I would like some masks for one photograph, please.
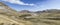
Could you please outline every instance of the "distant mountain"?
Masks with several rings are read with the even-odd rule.
[[[35,11],[37,12],[33,12],[36,13],[42,13],[42,11]]]
[[[23,10],[19,11],[19,13],[31,13],[31,11],[26,10]]]
[[[37,11],[34,13],[60,13],[60,10],[56,9],[47,9],[49,10]]]
[[[56,9],[51,9],[49,10],[45,10],[45,12],[52,13],[60,13],[60,10]]]

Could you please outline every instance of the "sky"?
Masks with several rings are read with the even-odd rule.
[[[14,9],[18,11],[24,10],[35,11],[39,11],[49,9],[60,9],[60,0],[0,0],[0,2],[2,2],[7,5],[13,9]]]

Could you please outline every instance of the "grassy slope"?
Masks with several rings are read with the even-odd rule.
[[[19,23],[17,19],[17,21],[9,18],[8,19],[6,15],[0,15],[0,23],[14,23],[22,25],[32,25],[32,23],[28,21],[26,21],[20,20]]]
[[[40,15],[36,16],[38,18],[26,20],[27,21],[29,21],[33,22],[33,25],[60,25],[60,20],[59,16],[60,18],[60,13],[41,13]]]

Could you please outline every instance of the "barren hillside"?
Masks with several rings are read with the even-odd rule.
[[[35,12],[31,12],[26,10],[18,12],[17,11],[13,9],[1,2],[0,3],[0,25],[60,25],[60,10],[46,10]]]

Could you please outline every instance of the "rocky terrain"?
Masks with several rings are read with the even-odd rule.
[[[27,10],[17,11],[13,9],[1,2],[0,3],[0,25],[60,25],[60,10],[54,9],[46,10],[33,12]]]
[[[27,24],[32,25],[30,24],[31,22],[18,19],[19,14],[16,12],[18,11],[16,11],[4,4],[5,3],[0,2],[0,25],[29,25]]]

